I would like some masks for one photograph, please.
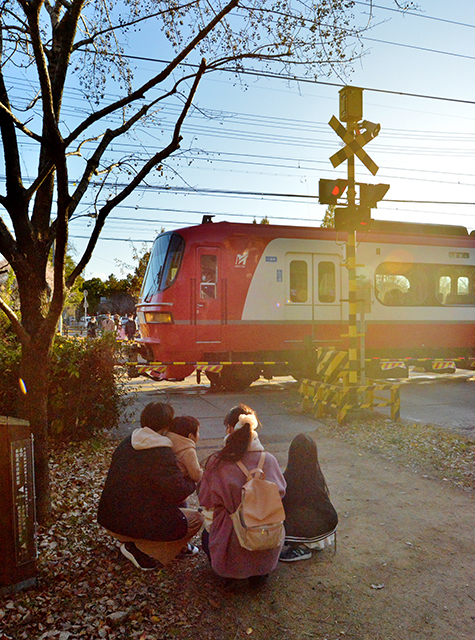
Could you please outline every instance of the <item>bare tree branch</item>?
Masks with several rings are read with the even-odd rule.
[[[29,129],[19,121],[5,105],[0,102],[0,108],[6,116],[10,118],[17,128],[21,130],[23,133],[37,142],[41,143],[42,139],[40,135],[36,134]]]
[[[127,96],[111,104],[88,117],[65,139],[66,147],[84,131],[93,124],[120,109],[143,97],[145,93],[156,86],[170,76],[171,74],[179,65],[207,36],[222,19],[234,8],[238,5],[239,0],[231,0],[215,18],[202,30],[197,35],[166,67],[165,69],[150,80],[145,83],[138,89]]]
[[[28,344],[30,341],[30,337],[23,327],[16,314],[9,306],[0,296],[0,308],[5,314],[10,321],[12,325],[12,327],[19,339],[22,344]]]
[[[126,187],[116,197],[109,200],[105,206],[100,210],[92,233],[84,254],[71,274],[66,283],[67,287],[71,287],[77,277],[83,270],[90,258],[106,219],[111,210],[127,198],[144,179],[149,174],[152,169],[178,149],[181,139],[180,133],[182,125],[191,105],[200,81],[206,70],[206,61],[202,60],[200,67],[197,73],[192,87],[181,112],[176,122],[173,135],[169,145],[153,156],[134,177]]]
[[[189,8],[199,3],[199,0],[194,0],[191,2],[165,10],[149,14],[132,20],[120,22],[119,24],[109,26],[101,30],[97,30],[89,37],[79,41],[74,44],[73,50],[77,50],[94,43],[99,37],[115,31],[130,27],[139,25],[141,23],[157,17],[172,13],[178,11]]]
[[[71,199],[69,215],[71,217],[74,213],[83,196],[86,192],[91,180],[94,175],[98,175],[98,169],[100,161],[103,155],[108,149],[112,141],[126,133],[152,109],[163,100],[177,92],[178,86],[187,80],[192,78],[196,79],[196,74],[179,79],[170,91],[151,102],[146,104],[131,117],[120,127],[114,130],[108,129],[101,137],[101,141],[96,150],[89,159],[85,170]]]

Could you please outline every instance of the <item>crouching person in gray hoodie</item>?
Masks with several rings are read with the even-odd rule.
[[[195,489],[195,483],[189,478],[184,477],[177,464],[170,439],[166,437],[173,420],[174,410],[170,405],[153,401],[145,407],[141,415],[141,428],[135,430],[119,444],[113,454],[98,508],[97,520],[113,537],[122,542],[121,552],[140,570],[152,570],[169,563],[178,555],[188,555],[197,552],[196,548],[187,543],[201,528],[203,521],[202,515],[195,510],[179,507]]]

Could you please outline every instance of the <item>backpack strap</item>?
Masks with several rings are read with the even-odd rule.
[[[266,456],[266,452],[261,452],[259,462],[257,468],[262,471],[263,469],[264,464]]]
[[[253,472],[258,471],[262,473],[265,476],[263,469],[264,464],[265,460],[266,454],[265,452],[261,452],[260,457],[258,464],[256,468],[252,470],[250,470],[245,466],[241,460],[237,461],[236,464],[248,479],[252,474]]]
[[[244,474],[247,478],[249,475],[249,471],[245,465],[243,464],[241,460],[240,460],[235,463]]]

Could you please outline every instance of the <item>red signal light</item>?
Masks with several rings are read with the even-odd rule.
[[[334,224],[336,231],[347,231],[351,232],[355,231],[368,232],[370,229],[373,221],[371,217],[371,210],[368,208],[355,207],[354,209],[350,208],[336,208],[334,214]]]
[[[333,180],[323,179],[319,179],[319,200],[320,204],[337,204],[337,200],[342,196],[348,185],[348,180],[340,179]]]

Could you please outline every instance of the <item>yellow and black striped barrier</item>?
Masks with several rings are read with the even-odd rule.
[[[382,371],[386,371],[401,368],[422,366],[428,370],[437,371],[454,370],[465,364],[466,358],[462,357],[448,358],[423,358],[405,357],[403,358],[376,358],[366,359],[366,364],[379,364]]]
[[[329,384],[313,380],[303,379],[300,386],[299,392],[302,397],[302,410],[313,413],[317,418],[323,417],[327,409],[332,408],[337,410],[337,421],[340,426],[351,409],[371,409],[383,407],[390,407],[391,419],[397,421],[400,417],[400,397],[399,390],[400,384],[373,383],[359,386],[338,384]],[[390,391],[389,398],[375,394],[381,391]],[[354,405],[350,398],[359,398],[363,396],[363,400]]]
[[[125,364],[128,368],[130,378],[142,375],[148,375],[152,373],[164,373],[169,366],[193,366],[197,372],[207,372],[220,373],[225,366],[245,366],[256,365],[260,366],[277,365],[287,365],[289,361],[159,361],[146,363],[132,362],[128,362]]]
[[[146,366],[197,366],[227,366],[234,365],[232,366],[240,365],[238,366],[247,365],[271,365],[290,364],[286,361],[155,361],[151,362],[147,362]],[[146,363],[133,362],[127,362],[126,366],[141,366]]]
[[[347,380],[349,372],[349,355],[348,351],[342,351],[330,347],[330,348],[317,348],[316,372],[318,379],[326,383],[330,383],[340,379]]]

